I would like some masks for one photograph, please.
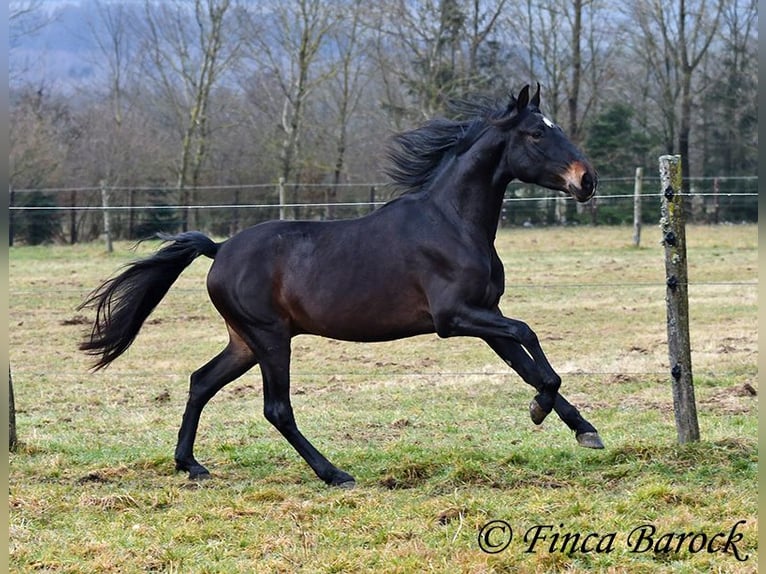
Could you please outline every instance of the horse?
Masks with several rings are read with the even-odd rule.
[[[565,193],[580,202],[588,201],[596,191],[598,176],[591,164],[560,128],[540,111],[540,84],[533,96],[528,84],[503,105],[486,98],[461,102],[458,119],[434,118],[411,130],[392,135],[388,143],[386,173],[400,194],[364,217],[327,221],[271,220],[248,228],[219,243],[197,231],[160,236],[165,241],[153,255],[135,261],[91,292],[79,308],[95,308],[97,318],[78,348],[97,358],[92,370],[103,369],[129,348],[148,317],[186,267],[201,254],[213,260],[206,281],[209,297],[229,330],[226,348],[191,375],[188,398],[178,434],[174,456],[176,469],[192,479],[210,478],[209,470],[195,459],[193,449],[202,409],[223,387],[259,364],[263,386],[263,414],[322,480],[332,486],[353,487],[354,477],[331,463],[298,429],[290,400],[291,338],[302,333],[355,342],[388,341],[434,332],[441,338],[464,336],[482,339],[537,392],[528,409],[533,423],[539,425],[553,409],[574,432],[579,445],[590,448],[604,448],[597,430],[558,392],[562,380],[550,364],[534,331],[524,322],[504,316],[498,307],[505,283],[503,266],[494,245],[504,194],[509,183],[515,179]]]

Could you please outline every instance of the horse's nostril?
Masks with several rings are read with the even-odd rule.
[[[595,192],[596,181],[594,177],[587,171],[582,177],[581,184],[581,188],[587,195],[591,195]]]

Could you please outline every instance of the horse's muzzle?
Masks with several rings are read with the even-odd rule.
[[[588,166],[580,162],[576,162],[571,165],[563,176],[566,183],[566,192],[568,193],[579,202],[587,202],[595,193],[598,181],[598,175]]]

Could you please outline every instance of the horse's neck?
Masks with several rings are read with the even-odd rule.
[[[495,178],[495,165],[482,165],[480,161],[452,159],[432,185],[429,194],[434,202],[445,212],[456,215],[462,224],[472,227],[490,240],[494,240],[502,206],[505,190],[511,178]]]

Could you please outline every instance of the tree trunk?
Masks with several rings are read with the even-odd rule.
[[[686,0],[680,0],[679,9],[679,36],[681,44],[681,111],[679,130],[679,153],[682,159],[681,166],[682,171],[681,176],[682,189],[684,194],[689,194],[690,170],[689,139],[691,127],[691,113],[692,103],[691,84],[693,68],[690,62],[686,33]],[[691,201],[685,201],[686,209],[690,209]]]
[[[582,63],[580,39],[582,31],[582,0],[574,0],[573,4],[574,14],[574,20],[572,30],[572,75],[568,101],[569,123],[569,136],[575,143],[579,143],[579,126],[578,117],[579,95],[581,80],[581,73]]]
[[[679,0],[679,29],[681,90],[681,115],[679,129],[679,152],[682,158],[682,184],[684,193],[689,193],[690,169],[691,160],[689,143],[692,120],[692,76],[702,61],[716,34],[724,4],[724,0],[716,0],[715,16],[709,27],[703,30],[702,16],[706,3],[688,10],[686,0]],[[687,207],[692,202],[686,202]]]
[[[191,208],[195,201],[195,189],[199,186],[202,168],[207,153],[208,123],[208,109],[211,92],[221,73],[229,64],[226,60],[220,61],[223,42],[223,27],[226,14],[230,7],[230,0],[195,0],[195,18],[199,34],[198,42],[191,51],[187,45],[181,18],[182,3],[177,3],[174,7],[166,8],[164,3],[157,4],[163,6],[160,19],[156,19],[149,7],[152,3],[146,2],[147,20],[150,33],[149,40],[153,55],[154,70],[159,70],[160,85],[167,94],[175,94],[178,81],[182,82],[186,90],[181,101],[188,101],[188,108],[182,103],[176,104],[176,114],[179,119],[182,136],[176,170],[176,186],[180,207],[181,227],[183,232],[197,225],[196,211]],[[202,59],[198,62],[190,55],[198,51]],[[235,51],[236,46],[229,49]],[[172,53],[166,54],[169,49]]]

